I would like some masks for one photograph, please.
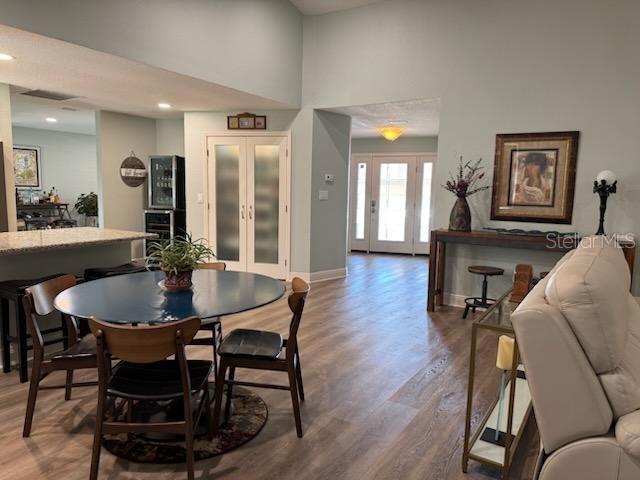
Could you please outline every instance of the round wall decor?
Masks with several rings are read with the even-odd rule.
[[[130,187],[138,187],[144,183],[147,175],[147,170],[144,164],[140,159],[136,157],[134,152],[132,151],[129,157],[125,158],[120,167],[120,175],[123,182]]]

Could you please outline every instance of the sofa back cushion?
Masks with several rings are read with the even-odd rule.
[[[561,265],[551,276],[546,284],[545,295],[548,303],[561,311],[570,325],[596,373],[600,374],[613,370],[619,365],[624,351],[628,333],[630,273],[621,249],[606,242],[604,236],[600,242],[594,236],[583,240],[572,257]]]
[[[546,284],[545,295],[548,304],[560,310],[570,326],[596,374],[598,375],[616,418],[640,407],[640,308],[630,293],[630,273],[622,251],[616,244],[609,243],[606,237],[588,237],[582,241],[572,257],[555,271]]]

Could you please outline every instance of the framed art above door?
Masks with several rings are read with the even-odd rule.
[[[290,137],[288,133],[276,133],[243,135],[225,133],[206,135],[207,167],[207,204],[205,224],[209,243],[216,253],[217,259],[226,262],[229,270],[246,271],[263,274],[277,278],[286,278],[289,270],[289,231],[290,165],[289,156]]]

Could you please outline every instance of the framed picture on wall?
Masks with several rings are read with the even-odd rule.
[[[567,224],[571,223],[574,197],[576,168],[579,136],[578,130],[568,132],[557,132],[518,134],[497,134],[496,140],[491,219],[496,220]]]
[[[14,175],[16,188],[41,188],[40,152],[40,148],[31,146],[14,146],[13,150],[14,156]]]

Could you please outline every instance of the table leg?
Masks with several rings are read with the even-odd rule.
[[[519,357],[517,343],[514,343],[514,350],[512,368],[510,375],[510,386],[508,410],[507,427],[505,434],[505,450],[502,477],[503,480],[508,480],[510,472],[512,458],[511,457],[511,447],[513,440],[512,430],[515,398],[515,394],[517,375],[517,370],[519,363]]]
[[[436,280],[437,260],[437,236],[435,231],[432,231],[430,241],[429,265],[428,280],[428,286],[427,311],[431,312],[435,311]]]
[[[437,278],[436,283],[436,305],[441,307],[444,303],[444,291],[445,273],[446,251],[446,243],[442,242],[439,242],[437,248],[437,269],[436,274]]]
[[[464,440],[462,462],[462,472],[467,473],[469,457],[468,458],[471,429],[472,403],[475,372],[475,356],[477,340],[477,331],[476,324],[472,324],[471,341],[471,345],[469,361],[469,372],[466,411]]]

